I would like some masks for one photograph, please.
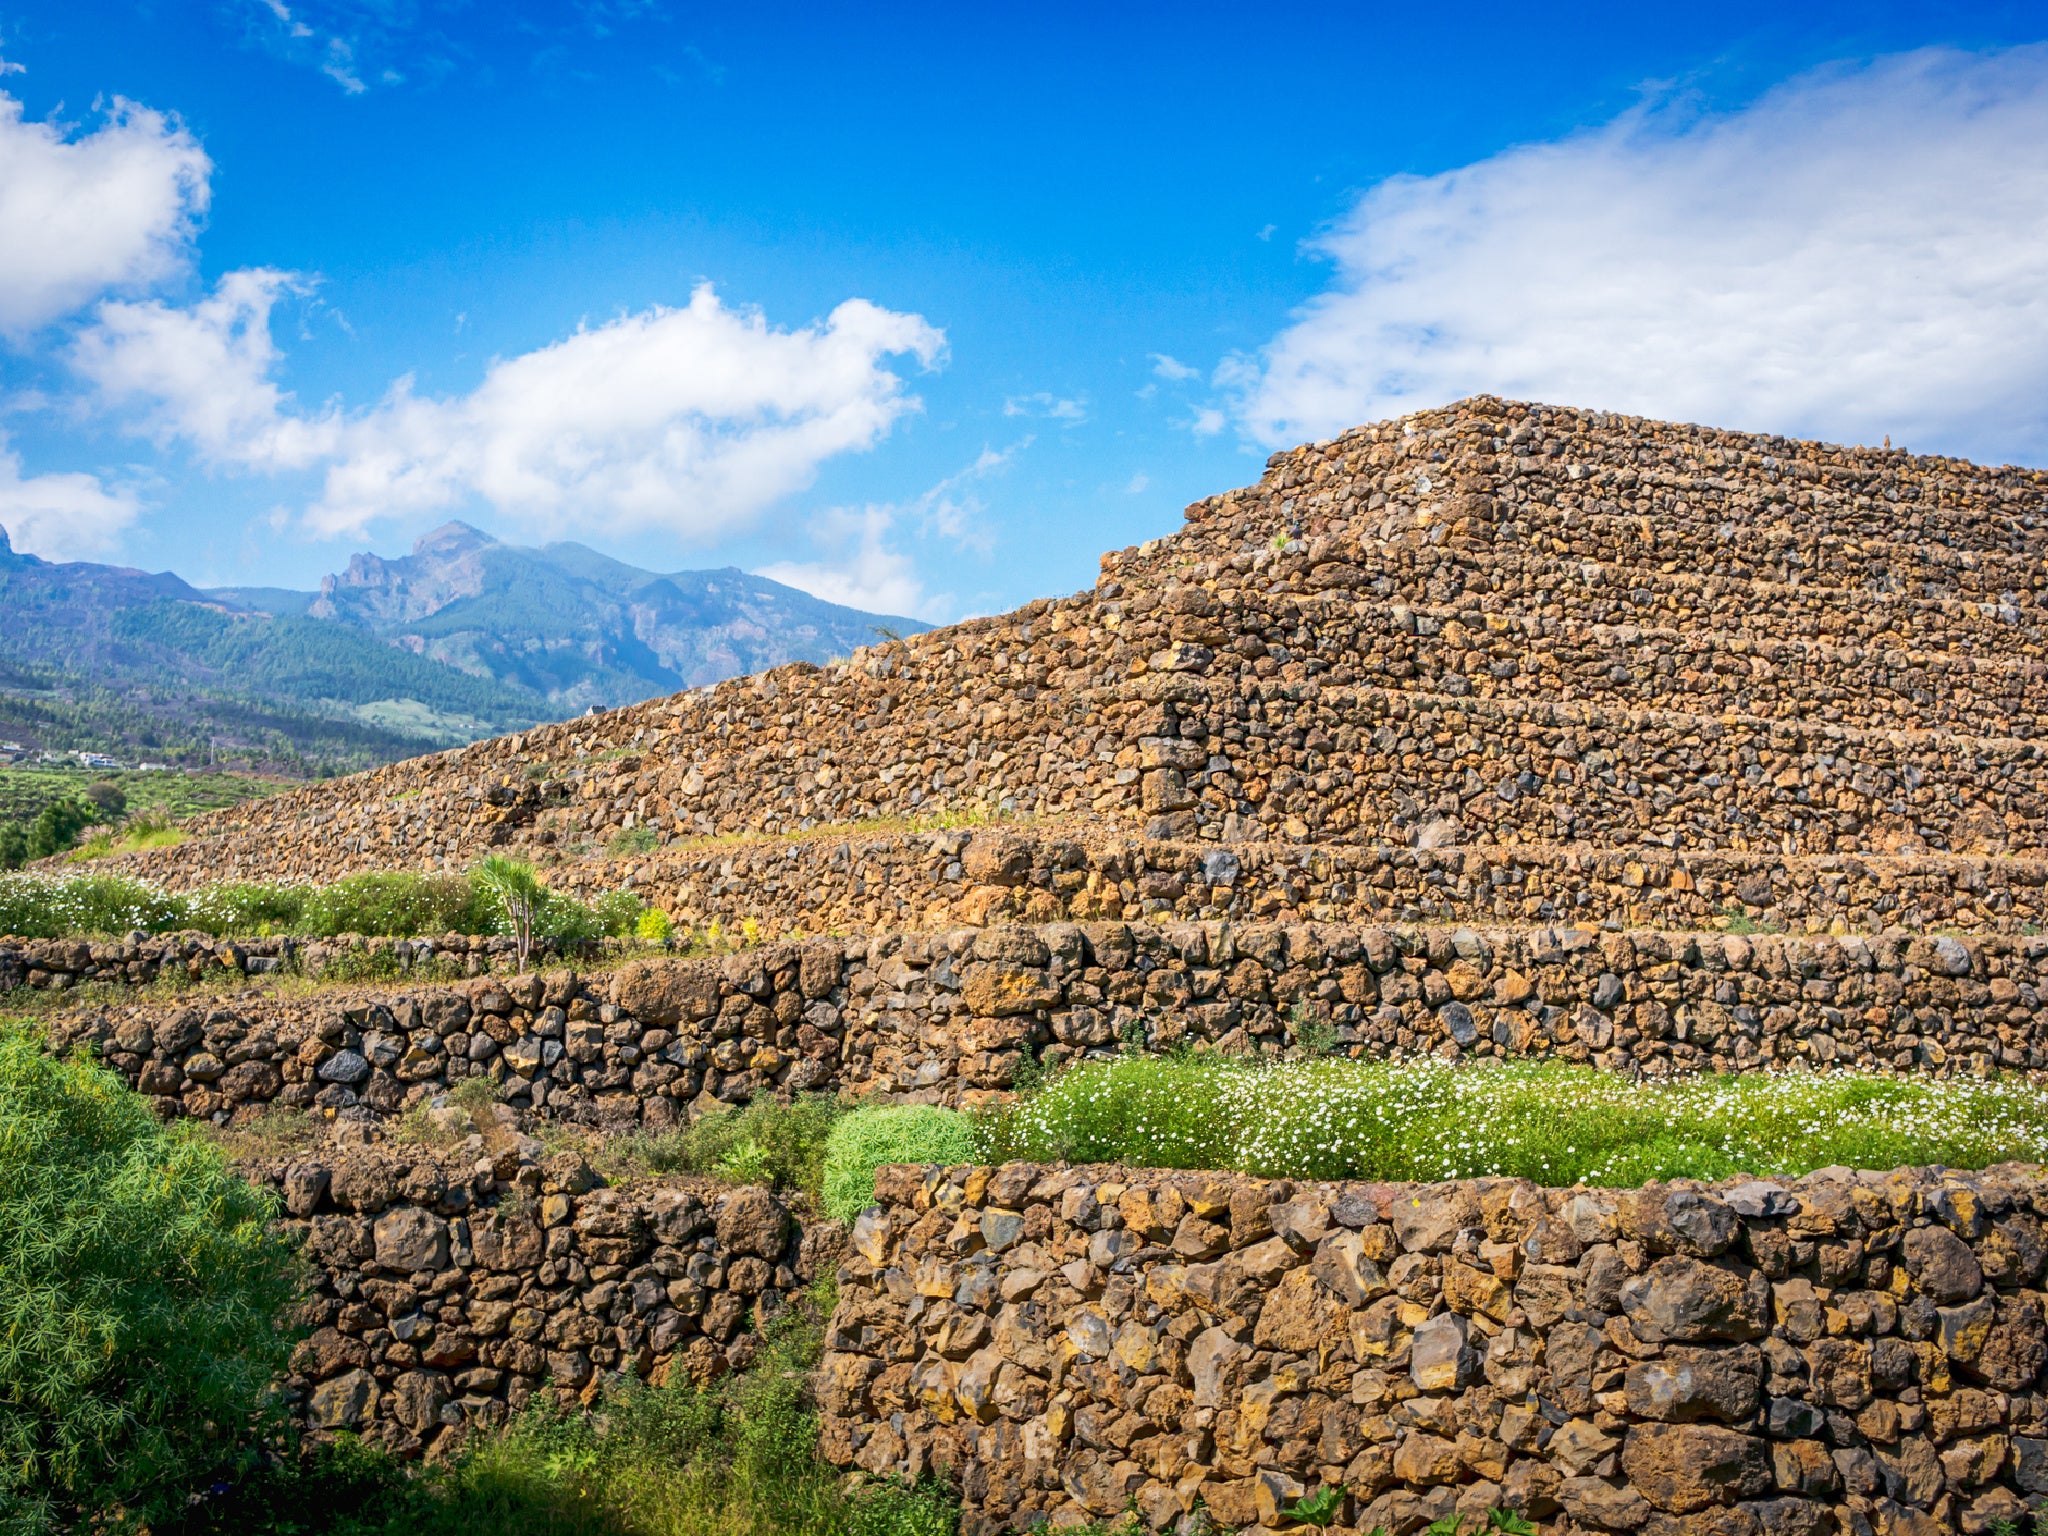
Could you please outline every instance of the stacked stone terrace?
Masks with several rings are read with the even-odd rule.
[[[188,843],[123,861],[167,886],[465,867],[492,849],[539,859],[554,883],[589,894],[630,884],[688,926],[763,939],[715,959],[556,953],[541,973],[508,976],[502,943],[387,942],[396,976],[378,983],[271,989],[272,969],[318,973],[348,946],[269,941],[0,942],[0,985],[97,989],[51,1024],[56,1047],[89,1047],[171,1115],[245,1128],[282,1108],[334,1120],[335,1139],[257,1165],[307,1232],[316,1285],[289,1387],[317,1432],[360,1431],[405,1454],[441,1454],[550,1387],[584,1395],[613,1370],[711,1376],[749,1361],[756,1330],[823,1274],[840,1284],[819,1391],[827,1458],[877,1474],[954,1476],[971,1536],[1140,1514],[1147,1527],[1295,1529],[1291,1500],[1342,1483],[1338,1527],[1400,1535],[1507,1504],[1556,1531],[1733,1536],[1989,1536],[2048,1500],[2041,1170],[1822,1172],[1798,1181],[1587,1193],[1495,1180],[1436,1186],[1298,1184],[1225,1174],[1029,1167],[884,1170],[877,1205],[850,1234],[795,1202],[674,1179],[612,1190],[534,1137],[665,1129],[716,1107],[811,1091],[967,1107],[1012,1089],[1023,1065],[1193,1044],[1270,1057],[1314,1038],[1359,1056],[1547,1057],[1640,1073],[1830,1067],[1934,1074],[2048,1071],[2048,790],[2039,766],[2048,661],[2041,562],[2048,475],[1479,398],[1276,455],[1259,484],[1194,504],[1180,533],[1105,557],[1094,589],[924,635],[409,762],[205,817]],[[498,1102],[488,1136],[433,1153],[385,1134],[482,1077]],[[182,973],[212,990],[172,1000],[107,991]]]
[[[2021,927],[2037,921],[2048,813],[2037,765],[2044,673],[2041,553],[2048,475],[1479,398],[1276,455],[1258,485],[1194,504],[1182,533],[1106,557],[1095,589],[870,649],[826,670],[800,666],[469,747],[219,813],[194,842],[132,861],[173,885],[226,877],[325,878],[352,868],[456,867],[505,846],[567,861],[558,879],[592,889],[629,879],[687,921],[757,919],[772,930],[935,928],[991,916],[1707,921],[1738,908],[1786,925]],[[982,834],[926,835],[923,826],[1009,816],[1030,847],[996,880],[962,856]],[[605,852],[626,832],[653,833],[655,848],[616,859]],[[1235,888],[1242,869],[1280,873]]]

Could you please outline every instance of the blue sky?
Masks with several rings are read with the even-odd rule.
[[[451,515],[522,542],[571,537],[652,568],[739,563],[840,598],[942,620],[1087,585],[1099,551],[1172,530],[1186,501],[1253,479],[1274,447],[1481,390],[2040,464],[2048,444],[2048,12],[2038,5],[1404,6],[724,7],[238,1],[0,4],[0,519],[33,551],[174,569],[196,582],[310,585],[360,547],[393,554]]]

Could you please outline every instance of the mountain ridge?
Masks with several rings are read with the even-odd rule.
[[[290,771],[369,765],[797,660],[824,660],[873,638],[878,629],[912,633],[926,626],[837,606],[738,570],[648,573],[573,543],[536,549],[503,543],[464,523],[447,523],[420,538],[409,555],[388,559],[361,552],[313,593],[270,587],[197,588],[176,574],[94,562],[54,562],[16,550],[0,528],[0,606],[10,621],[0,640],[0,730],[35,747],[107,750],[180,762],[229,760]]]
[[[911,634],[929,627],[915,620],[847,608],[733,567],[663,573],[642,570],[569,540],[533,547],[506,543],[453,519],[417,539],[410,554],[389,559],[365,552],[352,556],[345,571],[325,577],[308,615],[354,625],[419,654],[537,695],[571,714],[594,704],[607,707],[800,660],[819,661],[869,642],[878,629]],[[516,648],[505,642],[514,633],[526,637]]]

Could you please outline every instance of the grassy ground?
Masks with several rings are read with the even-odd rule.
[[[31,820],[48,802],[81,796],[89,783],[112,782],[126,797],[128,814],[158,810],[171,818],[181,818],[296,787],[289,781],[229,773],[97,771],[80,768],[0,767],[0,820]]]
[[[659,1387],[627,1382],[612,1389],[593,1413],[556,1413],[538,1402],[501,1433],[482,1438],[444,1466],[410,1470],[363,1448],[346,1446],[303,1461],[285,1459],[205,1495],[183,1523],[161,1529],[159,1536],[900,1536],[954,1536],[958,1505],[944,1487],[845,1482],[816,1456],[817,1424],[807,1391],[831,1297],[822,1291],[806,1298],[774,1325],[755,1364],[744,1374],[701,1390],[684,1380]]]
[[[1193,1056],[1130,1059],[1072,1070],[981,1125],[984,1158],[1121,1162],[1136,1166],[1234,1168],[1269,1176],[1422,1180],[1502,1174],[1559,1186],[1580,1183],[1624,1187],[1671,1177],[1718,1178],[1740,1173],[1790,1177],[1834,1164],[1871,1168],[1932,1164],[1977,1168],[2005,1160],[2048,1160],[2048,1091],[2017,1080],[1910,1080],[1852,1074],[1756,1073],[1644,1081],[1560,1063],[1452,1066],[1432,1058],[1394,1064],[1342,1061],[1256,1066]]]

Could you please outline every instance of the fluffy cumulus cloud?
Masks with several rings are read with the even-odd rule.
[[[185,440],[212,463],[266,469],[301,469],[337,450],[342,423],[333,409],[317,416],[301,415],[271,377],[281,360],[270,330],[270,313],[281,296],[305,288],[295,275],[263,268],[228,273],[210,296],[183,308],[158,301],[111,301],[101,305],[94,324],[80,332],[72,345],[71,363],[95,388],[104,405],[134,411],[138,427],[161,443]]]
[[[1028,437],[1001,451],[985,447],[973,462],[906,504],[872,504],[859,508],[831,508],[811,521],[810,535],[822,558],[808,562],[780,562],[763,568],[757,573],[828,601],[872,611],[940,622],[948,616],[955,602],[952,594],[929,592],[914,557],[901,546],[902,535],[921,541],[939,538],[986,558],[993,553],[993,538],[986,521],[986,506],[971,488],[974,483],[1001,472],[1034,441]]]
[[[1372,189],[1314,248],[1336,267],[1335,282],[1258,356],[1232,360],[1219,374],[1247,434],[1270,446],[1482,392],[1855,441],[1893,440],[1995,458],[2048,456],[2048,134],[2048,47],[1984,55],[1931,51],[1823,70],[1788,82],[1738,112],[1700,113],[1666,101],[1562,141],[1519,147],[1443,175],[1394,178]]]
[[[919,402],[889,360],[907,356],[933,367],[944,353],[944,335],[921,318],[850,299],[814,326],[779,330],[757,311],[728,307],[705,285],[681,308],[658,307],[579,330],[557,343],[492,363],[474,391],[446,397],[422,395],[407,378],[366,411],[301,410],[273,378],[280,361],[268,324],[272,305],[299,282],[288,273],[250,271],[230,274],[212,296],[186,309],[148,301],[107,303],[74,348],[74,362],[110,404],[128,409],[139,431],[189,442],[213,463],[262,471],[321,467],[325,479],[306,521],[317,534],[355,537],[383,519],[412,519],[481,502],[513,521],[545,533],[662,530],[697,539],[721,534],[810,483],[827,458],[870,447]]]
[[[0,441],[0,523],[15,550],[58,561],[105,555],[117,546],[121,532],[136,518],[140,509],[136,497],[124,490],[109,490],[97,477],[82,472],[26,475],[20,456]]]
[[[13,232],[0,240],[0,330],[20,334],[69,313],[108,291],[143,286],[178,271],[188,258],[191,239],[208,203],[210,161],[196,140],[175,118],[117,97],[93,130],[80,133],[60,123],[29,121],[19,100],[0,91],[0,231]]]
[[[777,562],[756,573],[824,600],[877,613],[923,618],[934,605],[912,557],[889,541],[900,516],[898,507],[878,505],[857,509],[834,507],[813,520],[812,539],[827,558],[810,562]]]
[[[378,407],[348,423],[310,523],[324,533],[358,532],[378,517],[422,514],[480,499],[512,519],[547,529],[663,529],[699,539],[720,533],[811,483],[824,460],[871,446],[919,403],[887,361],[904,354],[932,367],[944,351],[944,335],[921,318],[849,299],[818,324],[792,330],[774,329],[758,311],[728,308],[706,284],[681,308],[658,307],[579,331],[558,343],[492,365],[474,392],[449,399],[423,398],[403,380]]]

